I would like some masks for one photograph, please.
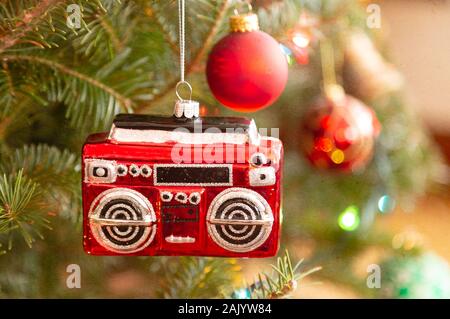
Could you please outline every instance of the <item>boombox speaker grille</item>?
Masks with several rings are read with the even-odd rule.
[[[156,233],[155,214],[152,206],[148,199],[138,192],[130,189],[122,188],[115,188],[102,193],[93,201],[89,214],[90,224],[93,235],[100,244],[109,250],[121,253],[132,253],[143,249],[151,243]]]
[[[216,244],[228,250],[236,252],[248,252],[257,248],[265,242],[270,234],[273,222],[273,215],[270,207],[266,200],[256,192],[243,188],[230,188],[218,194],[210,205],[207,218],[208,222],[208,232]]]

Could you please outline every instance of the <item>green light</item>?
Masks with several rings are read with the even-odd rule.
[[[293,60],[292,56],[288,55],[286,55],[286,57],[288,65],[290,65],[290,66],[294,64],[294,58]]]
[[[282,44],[279,45],[281,49],[285,55],[288,65],[293,65],[294,61],[293,57],[292,56],[293,53],[292,53],[291,49],[290,49],[286,46]]]
[[[360,224],[359,211],[357,207],[353,205],[349,206],[339,215],[338,220],[338,224],[340,228],[346,231],[352,231],[358,228],[359,224]]]

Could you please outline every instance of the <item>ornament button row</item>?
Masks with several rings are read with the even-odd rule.
[[[170,202],[174,197],[176,201],[177,201],[184,204],[188,202],[188,200],[190,204],[196,205],[200,203],[201,197],[200,193],[196,192],[191,193],[189,196],[186,194],[182,192],[177,192],[175,195],[168,191],[162,191],[160,195],[162,201],[165,202]]]
[[[139,167],[139,166],[135,164],[131,164],[128,168],[127,166],[123,164],[119,164],[116,168],[117,174],[119,176],[125,176],[129,173],[130,175],[134,177],[138,177],[140,175],[147,178],[151,176],[152,172],[152,169],[147,165],[143,165]]]

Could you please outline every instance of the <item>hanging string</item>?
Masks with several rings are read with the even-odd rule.
[[[179,36],[180,56],[180,82],[184,82],[185,80],[185,0],[178,0],[178,4],[179,24]]]
[[[179,38],[180,60],[180,80],[176,86],[176,94],[179,100],[185,100],[181,96],[179,92],[180,87],[183,85],[187,86],[189,92],[189,96],[188,100],[191,100],[192,94],[192,88],[190,84],[185,80],[185,0],[178,0],[178,5],[179,27]]]
[[[329,98],[336,99],[341,99],[344,94],[342,87],[337,83],[336,75],[335,64],[334,52],[332,44],[330,40],[325,38],[320,41],[320,53],[321,63],[323,82],[323,88],[325,93]]]
[[[336,77],[334,68],[335,68],[334,54],[332,46],[328,39],[322,39],[320,42],[320,48],[321,66],[322,70],[323,84],[325,89],[330,86],[336,84]]]

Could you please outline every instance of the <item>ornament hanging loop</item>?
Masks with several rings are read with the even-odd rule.
[[[191,119],[199,117],[199,103],[192,100],[192,87],[188,82],[184,81],[179,81],[176,86],[176,94],[179,100],[175,104],[173,115],[177,118],[182,119]],[[189,93],[188,99],[183,99],[179,91],[180,87],[184,85],[188,89]]]
[[[191,85],[186,81],[184,80],[180,80],[176,85],[175,89],[177,98],[181,101],[191,100],[192,98],[192,94],[193,90]],[[186,99],[185,99],[181,96],[180,89],[182,86],[186,86],[188,91],[189,91],[189,97]]]
[[[239,15],[241,14],[240,10],[244,7],[246,3],[247,12],[244,14],[251,14],[253,10],[253,8],[250,2],[251,1],[248,1],[240,0],[234,9],[234,15],[238,16]]]

